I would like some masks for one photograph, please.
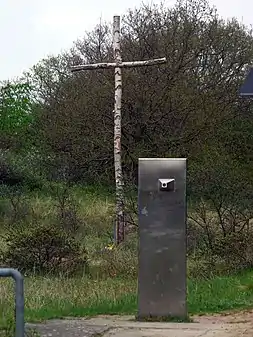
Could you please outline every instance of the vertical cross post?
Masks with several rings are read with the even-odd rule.
[[[102,63],[78,65],[70,67],[72,72],[76,72],[86,70],[109,69],[113,68],[115,73],[115,93],[114,116],[114,161],[115,177],[116,199],[116,207],[115,230],[115,243],[118,244],[124,241],[125,222],[124,201],[124,184],[122,171],[121,154],[121,111],[122,89],[122,68],[129,68],[143,66],[152,66],[166,63],[166,58],[162,58],[142,61],[122,62],[120,40],[120,16],[113,16],[113,41],[114,63]]]
[[[115,71],[115,94],[114,117],[114,159],[115,173],[116,195],[116,208],[115,231],[115,240],[116,244],[124,241],[125,227],[124,197],[124,192],[123,187],[124,183],[122,170],[121,153],[121,113],[122,91],[122,71],[119,66],[122,62],[120,47],[120,16],[114,16],[113,21],[113,44],[114,60],[116,64]]]

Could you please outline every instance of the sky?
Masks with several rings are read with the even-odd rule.
[[[75,40],[84,36],[85,31],[89,31],[93,29],[95,25],[99,23],[100,19],[108,21],[112,20],[113,15],[123,15],[128,8],[133,8],[138,7],[143,3],[149,3],[160,4],[161,0],[76,0],[0,0],[0,37],[2,46],[0,53],[0,81],[15,78],[19,76],[43,58],[53,54],[56,55],[62,51],[70,48]],[[235,17],[241,22],[249,26],[253,23],[253,0],[210,0],[210,4],[216,6],[219,14],[225,19]],[[174,0],[165,0],[162,2],[171,7],[175,2]]]

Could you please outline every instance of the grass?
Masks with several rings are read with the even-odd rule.
[[[68,316],[75,317],[92,316],[102,314],[124,314],[135,315],[137,308],[137,280],[114,278],[103,280],[92,280],[84,277],[68,279],[64,278],[27,277],[25,280],[25,315],[26,321],[32,322],[55,318],[60,318]],[[253,308],[253,272],[248,272],[240,275],[224,277],[218,277],[211,280],[202,281],[194,280],[189,280],[188,285],[188,309],[190,315],[196,314],[213,313],[230,310]],[[11,280],[2,279],[0,287],[0,326],[3,327],[13,317],[14,307],[13,285]]]
[[[91,186],[75,186],[69,189],[72,201],[77,209],[77,217],[81,220],[83,228],[85,228],[85,234],[81,232],[77,235],[81,235],[85,246],[88,251],[98,250],[111,242],[113,238],[113,223],[114,203],[113,196],[110,190],[105,188],[95,188]],[[2,234],[3,228],[7,226],[15,226],[20,225],[15,219],[19,219],[21,224],[26,223],[47,223],[54,222],[61,207],[60,199],[57,195],[63,194],[64,187],[60,185],[55,185],[53,191],[50,187],[46,185],[43,191],[23,192],[21,198],[9,196],[5,197],[0,197],[0,234]],[[0,236],[0,241],[1,249],[3,249],[5,244]],[[69,203],[65,202],[65,207]]]
[[[90,279],[86,277],[67,278],[59,277],[25,277],[25,318],[27,322],[33,322],[69,316],[75,317],[92,316],[102,314],[125,314],[136,315],[137,309],[137,281],[133,271],[131,277],[129,271],[134,267],[136,255],[132,247],[121,256],[117,253],[118,261],[114,256],[112,263],[112,271],[110,275],[114,275],[114,266],[119,272],[115,275],[121,275],[121,277],[102,277]],[[245,272],[244,274],[222,277],[218,277],[208,280],[197,280],[189,279],[188,284],[188,309],[190,315],[196,314],[213,313],[230,310],[253,308],[253,272]],[[83,237],[84,244],[87,249],[89,256],[93,256],[94,252],[111,242],[114,204],[111,192],[106,190],[99,190],[89,187],[84,188],[75,188],[73,192],[78,208],[78,215],[81,219],[85,229]],[[45,191],[41,193],[37,192],[25,195],[20,208],[24,209],[29,206],[32,211],[27,213],[25,221],[29,223],[34,216],[38,222],[48,221],[55,218],[57,213],[57,199]],[[8,326],[14,317],[14,297],[13,282],[8,279],[0,279],[0,328]],[[0,211],[1,218],[8,224],[9,215],[15,211],[5,205]],[[1,250],[4,246],[4,242],[0,235]]]

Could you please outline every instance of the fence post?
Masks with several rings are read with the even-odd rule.
[[[24,286],[23,277],[19,271],[15,269],[9,268],[0,268],[0,277],[12,277],[15,282],[15,320],[16,324],[15,329],[15,337],[23,337],[25,336],[25,332],[24,311]]]

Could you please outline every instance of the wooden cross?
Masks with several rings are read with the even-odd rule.
[[[121,153],[121,110],[122,88],[122,68],[129,68],[143,66],[151,66],[166,63],[166,58],[162,58],[142,61],[122,62],[120,46],[120,16],[113,16],[113,41],[114,63],[106,63],[88,64],[72,66],[70,71],[75,72],[86,70],[109,69],[113,68],[115,72],[115,93],[114,116],[114,160],[115,172],[116,194],[116,208],[115,231],[115,243],[118,244],[124,240],[125,225],[124,198],[124,184],[122,172]]]

